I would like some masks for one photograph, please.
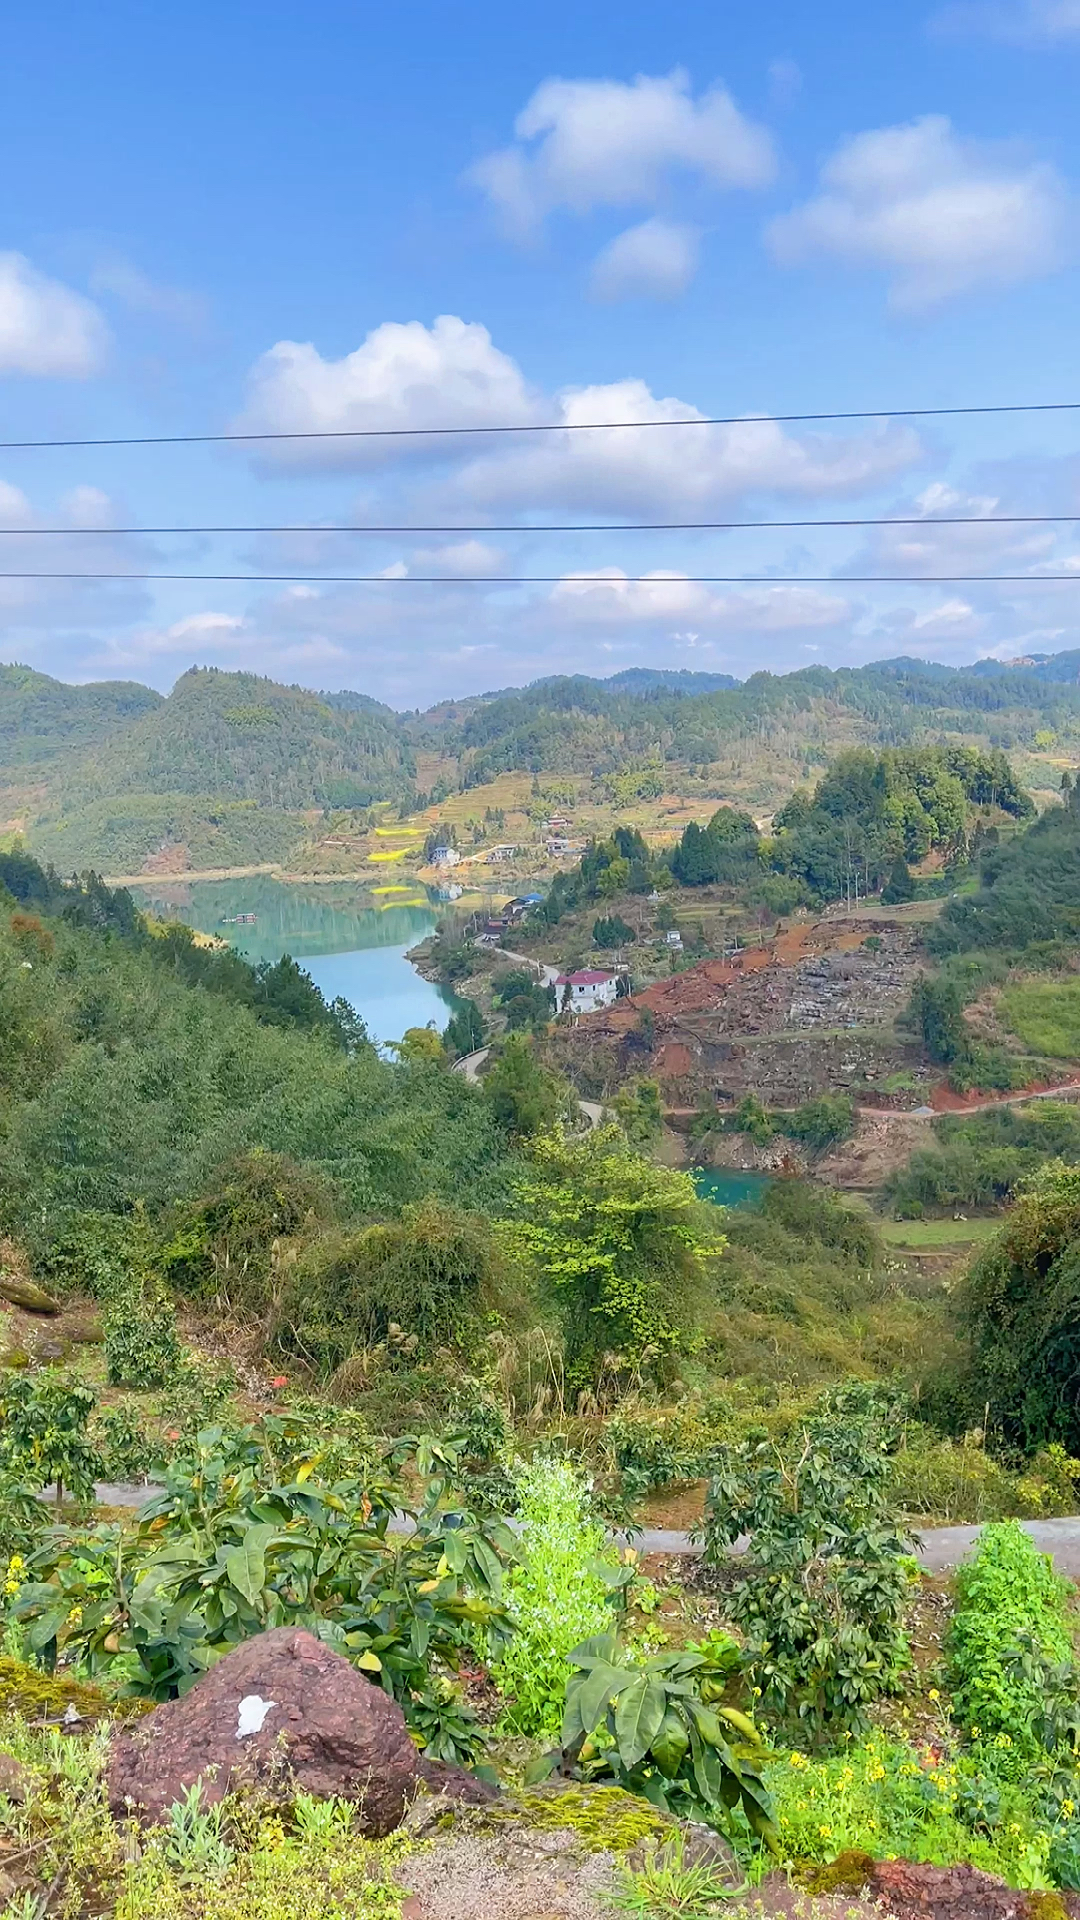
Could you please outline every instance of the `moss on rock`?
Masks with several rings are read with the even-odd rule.
[[[672,1830],[673,1822],[646,1800],[613,1786],[577,1784],[568,1787],[528,1790],[516,1796],[507,1809],[508,1815],[542,1831],[572,1830],[579,1836],[584,1851],[628,1854],[645,1842],[663,1840]]]
[[[38,1668],[8,1657],[0,1657],[0,1712],[14,1712],[28,1719],[62,1718],[70,1706],[84,1719],[91,1720],[111,1715],[128,1716],[145,1712],[151,1703],[136,1699],[113,1700],[102,1689],[61,1674],[49,1674]]]

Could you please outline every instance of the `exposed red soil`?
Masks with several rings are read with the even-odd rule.
[[[150,876],[163,876],[180,875],[186,873],[191,866],[188,847],[183,843],[167,845],[145,859],[141,871]]]
[[[1015,1101],[1075,1085],[1075,1067],[1057,1076],[1032,1082],[1008,1094],[988,1095],[986,1090],[973,1089],[962,1095],[944,1082],[930,1093],[929,1103],[937,1113],[959,1113]]]

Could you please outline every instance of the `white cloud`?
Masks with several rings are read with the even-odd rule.
[[[770,99],[775,105],[782,108],[791,105],[802,91],[803,79],[801,70],[796,62],[789,58],[778,58],[771,62],[768,69]]]
[[[937,33],[948,34],[986,33],[992,37],[1015,44],[1045,46],[1080,37],[1080,0],[958,0],[957,4],[945,6],[930,24]]]
[[[691,174],[715,189],[762,187],[775,173],[774,145],[767,131],[744,116],[727,91],[718,84],[695,100],[685,71],[677,70],[666,76],[639,76],[632,82],[550,79],[542,83],[515,121],[516,144],[483,158],[472,170],[472,179],[484,190],[512,228],[527,233],[558,207],[582,214],[601,206],[650,205],[657,201],[673,173]]]
[[[50,377],[84,378],[98,371],[105,361],[109,340],[108,330],[98,309],[87,298],[36,270],[20,252],[4,252],[0,254],[0,373]]]
[[[849,433],[791,433],[769,419],[752,418],[724,427],[703,426],[701,410],[680,398],[655,396],[644,382],[633,378],[542,396],[481,325],[444,315],[429,329],[419,322],[380,325],[354,352],[336,361],[323,360],[315,347],[281,342],[256,362],[239,430],[278,432],[377,427],[545,425],[575,430],[471,438],[283,441],[257,453],[279,467],[314,468],[436,465],[442,477],[415,508],[416,514],[515,513],[531,516],[552,509],[671,519],[725,505],[741,497],[776,493],[808,497],[859,493],[909,467],[923,456],[915,431],[886,423]],[[303,537],[315,565],[342,551],[323,532]],[[359,520],[385,518],[385,494],[375,503],[358,503]],[[610,433],[576,430],[587,423],[631,422]],[[633,423],[657,420],[688,423],[660,429]]]
[[[605,623],[646,622],[692,619],[717,631],[780,634],[795,630],[836,627],[851,618],[853,608],[847,599],[812,588],[784,585],[716,592],[713,588],[673,571],[657,570],[639,578],[630,578],[619,568],[604,568],[560,580],[551,591],[551,604],[577,621]]]
[[[896,309],[918,311],[979,286],[1004,286],[1049,272],[1065,259],[1069,210],[1065,186],[1052,166],[1020,161],[1013,150],[962,139],[945,116],[928,116],[914,123],[863,133],[843,144],[823,167],[819,195],[770,224],[767,237],[776,259],[789,266],[817,258],[839,259],[852,265],[878,267],[891,276],[890,299]]]
[[[421,573],[440,573],[449,577],[497,577],[506,570],[506,554],[491,544],[475,539],[467,539],[432,549],[420,549],[413,556],[411,571]]]
[[[643,381],[630,379],[568,392],[558,402],[558,419],[571,428],[577,422],[670,420],[687,424],[663,429],[631,425],[611,433],[576,431],[548,434],[473,455],[455,476],[455,494],[483,509],[532,513],[554,510],[667,520],[708,516],[742,500],[773,494],[813,497],[855,493],[880,483],[922,457],[917,434],[888,424],[854,434],[792,434],[773,420],[752,418],[725,426],[700,426],[701,411],[679,399],[654,396]]]
[[[322,432],[490,425],[529,422],[539,417],[538,404],[513,360],[496,348],[486,327],[444,314],[429,329],[420,322],[385,322],[367,335],[361,346],[339,360],[324,360],[314,345],[281,340],[257,361],[250,375],[245,411],[234,427],[239,432]],[[263,455],[291,464],[370,466],[417,451],[427,458],[443,450],[429,441],[357,440],[288,443]]]
[[[150,603],[149,587],[136,579],[95,580],[81,575],[139,573],[153,563],[154,551],[149,541],[112,531],[121,519],[116,503],[95,486],[75,486],[64,494],[44,513],[17,487],[0,479],[0,647],[7,658],[21,658],[38,651],[38,635],[47,632],[50,645],[64,647],[64,633],[76,628],[83,634],[100,621],[120,625],[144,614]],[[33,577],[46,574],[74,576],[68,579]],[[47,527],[61,529],[43,537],[39,530]]]
[[[920,524],[913,526],[885,526],[870,530],[863,546],[842,569],[840,573],[873,573],[912,577],[941,574],[961,575],[1042,569],[1055,547],[1055,532],[1041,527],[995,524],[993,517],[1007,511],[996,496],[969,494],[936,482],[911,501],[895,508],[896,515],[918,517]],[[968,525],[949,525],[949,517],[974,516]]]
[[[134,311],[164,319],[192,333],[202,332],[208,321],[208,303],[203,297],[187,290],[156,282],[122,256],[111,254],[99,260],[90,277],[90,291],[99,296],[112,296]]]
[[[676,297],[686,290],[697,268],[700,239],[699,231],[694,227],[653,217],[617,236],[601,253],[594,264],[591,285],[595,297],[608,300],[639,296],[667,299]]]

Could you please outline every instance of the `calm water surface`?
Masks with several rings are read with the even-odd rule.
[[[393,892],[378,896],[353,883],[305,885],[259,876],[248,880],[212,882],[161,882],[136,890],[140,905],[227,940],[252,962],[275,961],[288,952],[305,968],[328,1000],[341,996],[353,1006],[379,1044],[400,1038],[407,1028],[433,1023],[442,1032],[455,1005],[453,996],[423,979],[405,958],[406,952],[434,929],[439,911],[422,888],[408,887],[399,899]],[[255,921],[237,925],[237,915],[255,913]]]
[[[720,1206],[735,1208],[754,1208],[759,1206],[772,1179],[769,1175],[730,1169],[696,1171],[693,1176],[695,1186],[700,1197]]]

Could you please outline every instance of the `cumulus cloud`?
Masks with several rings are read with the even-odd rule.
[[[420,321],[382,323],[351,353],[338,360],[325,360],[314,345],[282,340],[259,358],[249,377],[246,407],[233,429],[238,432],[358,432],[379,428],[397,429],[523,424],[540,418],[539,404],[514,361],[495,347],[486,326],[444,314],[428,329]],[[437,450],[430,442],[344,441],[286,442],[275,457],[291,464],[375,466],[408,451],[430,458]]]
[[[613,300],[630,297],[674,298],[684,292],[696,272],[700,241],[699,231],[694,227],[653,217],[617,236],[601,253],[594,264],[591,283],[594,295],[600,299]]]
[[[421,511],[462,518],[464,512],[533,515],[554,510],[673,519],[761,495],[832,496],[862,492],[913,465],[923,454],[918,436],[910,427],[881,424],[849,433],[792,433],[768,418],[750,418],[725,427],[701,426],[702,410],[677,397],[656,397],[642,380],[628,379],[542,395],[481,325],[445,315],[429,329],[419,322],[384,324],[342,360],[324,360],[315,347],[282,342],[256,362],[239,430],[277,432],[393,427],[545,425],[552,432],[493,435],[491,439],[288,440],[272,445],[270,458],[276,467],[372,469],[403,462],[412,477],[420,463],[437,463],[440,478],[428,481]],[[329,555],[328,535],[312,532],[310,551]],[[608,422],[629,423],[612,432],[579,430]],[[377,512],[361,502],[358,517],[379,518]],[[678,423],[661,429],[638,423],[658,420]]]
[[[47,377],[84,378],[99,371],[104,363],[109,343],[108,329],[97,307],[85,297],[35,269],[19,252],[4,252],[0,254],[0,373]]]
[[[912,500],[895,508],[898,515],[917,517],[920,524],[913,526],[887,526],[870,529],[863,546],[839,572],[846,574],[876,573],[917,577],[936,574],[970,575],[1010,571],[1040,571],[1055,550],[1056,534],[1048,528],[995,523],[993,517],[1008,511],[998,497],[968,493],[936,482]],[[969,524],[953,525],[948,520],[958,516],[971,517]]]
[[[1047,46],[1080,37],[1080,0],[958,0],[957,4],[945,6],[931,22],[934,31],[944,35],[986,34],[1003,41],[1024,45]]]
[[[865,132],[844,143],[823,167],[819,194],[771,223],[766,234],[774,257],[786,267],[824,257],[881,269],[890,276],[890,303],[899,310],[919,311],[980,286],[1004,286],[1047,273],[1064,261],[1071,215],[1065,185],[1052,166],[1021,161],[1012,149],[961,138],[945,116],[928,116],[914,123]]]
[[[455,478],[455,492],[485,510],[536,512],[553,509],[646,518],[704,517],[737,501],[773,494],[810,498],[855,493],[881,483],[922,457],[916,433],[887,423],[853,434],[793,434],[771,419],[751,418],[727,426],[701,426],[701,410],[673,397],[657,398],[641,380],[626,380],[567,392],[558,400],[558,422],[572,429],[577,422],[672,420],[683,424],[661,429],[631,424],[613,433],[574,431],[536,436],[531,442],[482,452],[465,461]]]
[[[582,215],[602,206],[655,204],[673,174],[692,175],[713,189],[760,188],[774,177],[776,161],[769,132],[746,117],[720,84],[694,99],[686,72],[677,69],[667,76],[638,76],[634,81],[549,79],[542,83],[515,121],[515,144],[483,158],[470,173],[514,231],[528,233],[559,207]]]
[[[571,618],[605,625],[690,619],[724,633],[784,634],[807,629],[838,627],[853,616],[849,600],[811,587],[785,586],[719,591],[675,571],[657,570],[638,578],[630,578],[619,568],[602,568],[586,574],[563,578],[551,590],[551,606]]]

